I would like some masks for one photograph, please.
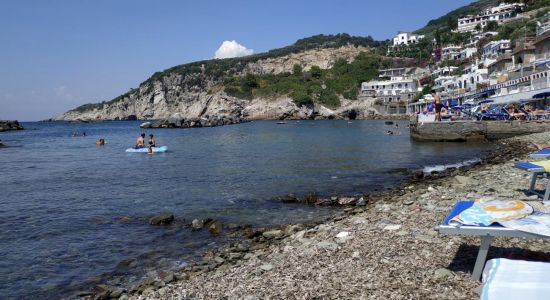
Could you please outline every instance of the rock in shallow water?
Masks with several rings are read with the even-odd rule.
[[[149,219],[149,223],[152,225],[166,225],[171,224],[174,220],[174,215],[171,213],[163,213]]]

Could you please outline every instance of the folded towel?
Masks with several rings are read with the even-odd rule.
[[[448,223],[455,226],[462,225],[479,225],[488,226],[493,223],[516,219],[530,215],[533,211],[532,207],[523,201],[517,200],[504,201],[498,200],[485,201],[487,202],[475,201],[473,205],[454,217]]]
[[[550,214],[547,214],[539,212],[536,212],[531,215],[518,219],[509,220],[503,221],[498,222],[505,227],[510,228],[521,231],[546,236],[550,236]]]
[[[500,300],[511,299],[550,299],[550,286],[547,279],[550,278],[550,263],[527,261],[498,258],[499,259],[492,259],[487,262],[483,271],[482,280],[484,284],[481,295],[482,300],[496,299]]]

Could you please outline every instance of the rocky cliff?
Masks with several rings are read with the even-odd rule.
[[[144,120],[177,118],[201,118],[210,116],[255,119],[303,119],[348,117],[351,110],[359,117],[374,113],[370,108],[371,99],[351,101],[341,98],[342,106],[335,111],[319,105],[297,106],[288,95],[284,95],[246,100],[228,96],[223,90],[223,79],[228,76],[240,76],[246,74],[277,74],[285,72],[291,72],[295,64],[300,65],[305,72],[313,66],[318,66],[323,69],[331,68],[336,60],[344,59],[350,62],[361,52],[369,52],[369,47],[348,44],[337,48],[318,48],[280,56],[248,61],[243,67],[238,60],[220,75],[212,76],[219,70],[209,70],[209,64],[203,64],[199,67],[182,65],[155,75],[128,93],[108,102],[85,105],[52,118],[51,120],[118,120],[137,119]]]
[[[15,130],[20,130],[24,129],[23,127],[18,121],[14,120],[10,120],[6,121],[4,120],[0,120],[0,132],[4,131]]]

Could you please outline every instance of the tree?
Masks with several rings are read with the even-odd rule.
[[[322,74],[322,71],[320,67],[315,65],[311,67],[310,72],[312,77],[317,79],[321,78]]]
[[[301,65],[297,64],[294,64],[293,67],[293,74],[297,76],[301,76],[302,74],[303,69],[302,69]]]
[[[475,26],[475,30],[479,32],[479,30],[480,32],[482,28],[480,23],[479,23]]]
[[[486,31],[497,31],[498,29],[498,22],[496,21],[490,21],[488,22],[487,23],[487,24],[485,28]]]

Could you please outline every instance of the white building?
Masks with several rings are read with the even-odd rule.
[[[451,75],[450,72],[440,72],[441,75],[434,79],[434,89],[438,90],[443,98],[447,98],[466,93],[466,92],[475,91],[480,84],[488,84],[488,70],[484,68],[478,68],[478,64],[476,63],[467,67],[462,75]]]
[[[492,41],[488,43],[482,47],[482,58],[485,59],[495,59],[509,50],[511,50],[511,45],[510,40],[500,40],[498,41]]]
[[[456,46],[450,45],[452,46],[448,46],[441,49],[441,60],[445,61],[446,60],[455,60],[460,58],[462,47],[458,46]]]
[[[471,32],[476,30],[476,26],[478,25],[482,28],[486,26],[489,21],[495,21],[499,23],[503,23],[509,20],[516,18],[518,12],[523,10],[525,5],[522,3],[502,3],[495,7],[491,7],[484,10],[480,12],[480,14],[474,16],[470,15],[461,17],[458,20],[458,32]]]
[[[393,44],[394,46],[415,44],[419,42],[420,40],[424,38],[424,35],[419,35],[409,32],[398,32],[396,36],[393,39]]]
[[[376,103],[381,106],[383,112],[391,114],[405,114],[407,111],[407,104],[414,99],[418,91],[417,81],[407,75],[416,71],[403,68],[394,69],[380,70],[380,77],[385,79],[375,80],[367,82],[363,82],[361,85],[361,95],[376,98]]]
[[[459,59],[464,60],[473,57],[476,53],[477,55],[477,48],[473,47],[467,47],[469,48],[464,48],[460,51],[460,55]]]

